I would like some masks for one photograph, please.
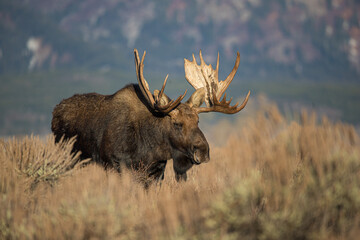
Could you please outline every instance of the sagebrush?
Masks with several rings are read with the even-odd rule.
[[[1,140],[0,165],[0,239],[278,239],[356,239],[360,231],[360,143],[358,135],[353,126],[341,123],[333,123],[325,118],[321,120],[314,114],[302,113],[299,118],[285,119],[275,106],[267,103],[249,117],[241,117],[234,123],[223,122],[205,131],[211,141],[211,161],[189,171],[187,182],[177,183],[172,170],[167,168],[165,180],[160,184],[154,184],[146,191],[131,171],[125,171],[120,176],[117,172],[106,171],[100,166],[94,165],[80,166],[76,155],[71,153],[72,141],[55,145],[52,136],[43,141],[37,137],[28,137],[20,139]]]

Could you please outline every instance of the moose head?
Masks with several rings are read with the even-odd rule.
[[[224,81],[218,81],[219,61],[219,55],[218,53],[216,69],[213,69],[211,65],[207,65],[204,60],[200,49],[200,66],[197,63],[193,53],[193,62],[184,58],[185,78],[196,90],[185,103],[181,103],[186,94],[187,90],[175,100],[170,99],[164,92],[168,77],[167,75],[160,91],[156,89],[152,95],[148,84],[144,77],[143,71],[146,52],[144,52],[141,62],[136,48],[134,51],[137,77],[139,86],[149,109],[154,113],[164,114],[170,124],[169,138],[172,148],[171,156],[174,161],[174,168],[177,180],[186,179],[186,172],[193,164],[197,165],[209,161],[209,145],[204,135],[198,126],[199,119],[198,114],[205,112],[218,112],[228,114],[233,114],[242,110],[246,105],[250,95],[250,90],[241,105],[236,104],[231,106],[232,97],[228,102],[225,92],[235,75],[239,66],[240,60],[240,55],[238,52],[235,65],[231,72]],[[206,107],[200,107],[205,101]]]

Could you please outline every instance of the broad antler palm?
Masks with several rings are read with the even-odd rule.
[[[237,51],[237,56],[234,67],[231,72],[225,80],[219,82],[218,78],[219,62],[219,55],[218,53],[216,69],[213,69],[211,65],[207,65],[204,60],[202,56],[201,49],[200,51],[200,65],[197,64],[194,54],[193,55],[193,61],[185,60],[184,66],[185,70],[185,77],[190,84],[196,89],[203,88],[205,89],[205,99],[206,107],[200,107],[196,108],[197,113],[206,112],[219,112],[229,114],[233,114],[238,112],[242,110],[246,105],[250,95],[250,90],[242,104],[238,107],[238,103],[232,106],[230,105],[232,98],[228,101],[226,99],[226,93],[220,102],[220,99],[226,90],[233,79],[236,73],[239,66],[240,60],[240,55]]]

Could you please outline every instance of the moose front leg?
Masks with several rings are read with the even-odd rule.
[[[159,161],[151,165],[148,170],[148,177],[155,180],[160,181],[164,179],[164,174],[167,161],[166,160],[164,161]]]
[[[179,156],[177,156],[177,157],[173,159],[173,168],[175,173],[175,177],[176,181],[180,182],[181,181],[186,181],[187,179],[187,170],[189,170],[193,165],[192,161],[187,156],[183,155]]]
[[[176,172],[175,170],[175,178],[177,182],[184,181],[188,180],[187,179],[187,174],[186,172],[182,173]]]

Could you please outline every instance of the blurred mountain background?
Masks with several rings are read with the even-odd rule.
[[[191,88],[184,78],[183,60],[202,49],[205,60],[209,63],[215,64],[217,53],[220,53],[220,78],[224,79],[233,67],[237,50],[241,55],[241,65],[229,91],[235,98],[244,96],[249,88],[255,95],[262,92],[278,103],[283,110],[292,111],[305,107],[322,112],[335,120],[342,120],[356,125],[360,125],[360,2],[355,0],[175,0],[168,1],[132,0],[61,0],[0,0],[0,135],[39,133],[43,134],[50,132],[51,109],[63,98],[69,97],[75,93],[94,91],[105,94],[111,94],[128,83],[136,83],[136,75],[134,70],[133,49],[146,50],[145,73],[152,89],[158,88],[166,74],[171,74],[167,89],[170,96],[177,96],[186,88]]]

